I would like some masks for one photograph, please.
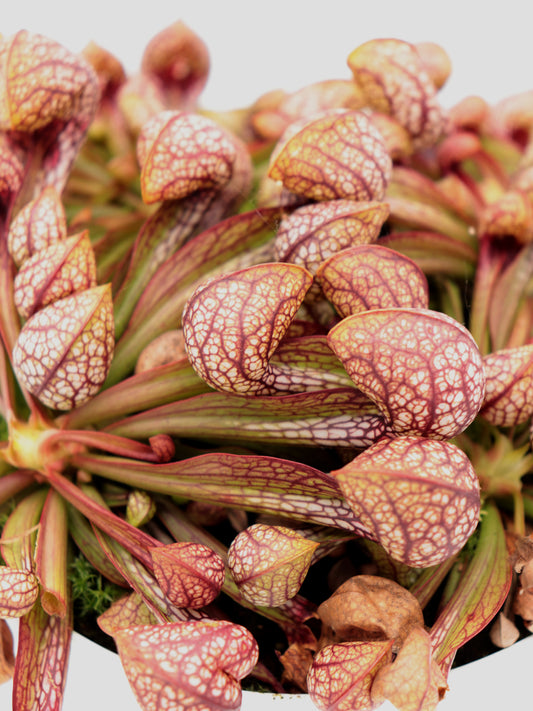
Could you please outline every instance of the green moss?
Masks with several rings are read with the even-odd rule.
[[[0,441],[7,441],[8,437],[8,429],[6,420],[1,416],[0,417]]]
[[[109,607],[119,596],[124,594],[124,590],[104,578],[81,553],[72,559],[69,571],[69,577],[71,584],[71,589],[74,605],[79,615],[84,616],[97,616],[106,611]]]

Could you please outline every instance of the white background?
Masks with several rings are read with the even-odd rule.
[[[409,41],[432,41],[440,43],[452,58],[453,72],[441,95],[442,103],[448,106],[468,94],[479,94],[492,103],[512,93],[533,88],[532,33],[530,10],[525,0],[485,3],[466,0],[391,0],[330,0],[301,2],[297,0],[147,0],[143,1],[85,0],[81,2],[62,0],[2,0],[0,7],[0,32],[6,37],[23,28],[49,36],[74,51],[80,51],[91,39],[113,53],[131,74],[138,68],[144,47],[155,34],[180,18],[200,35],[210,49],[212,70],[202,101],[203,108],[222,109],[247,105],[265,91],[276,88],[291,90],[320,79],[350,77],[345,58],[362,42],[379,37],[395,37]]]
[[[130,75],[138,68],[145,44],[158,32],[179,18],[197,32],[208,45],[211,57],[210,79],[200,102],[204,108],[229,109],[247,105],[269,89],[280,88],[290,91],[321,79],[350,77],[345,58],[362,42],[379,37],[395,37],[409,41],[432,41],[442,44],[452,60],[453,72],[440,97],[447,107],[469,94],[478,94],[493,103],[506,96],[533,88],[533,32],[525,0],[488,3],[451,0],[402,2],[326,0],[322,2],[287,0],[238,1],[234,0],[203,1],[149,0],[143,2],[103,0],[70,1],[58,0],[0,0],[0,32],[6,37],[23,28],[46,35],[79,52],[91,39],[116,55]],[[104,664],[107,677],[96,666],[100,654],[90,658],[87,649],[77,643],[74,651],[64,711],[128,711],[137,709],[115,657]],[[485,711],[515,707],[530,696],[530,673],[524,673],[520,664],[514,661],[505,676],[490,670],[476,680],[473,673],[452,675],[452,692],[440,708],[444,711],[464,711],[479,707]],[[11,709],[9,685],[0,686],[0,709]],[[248,701],[245,706],[256,711],[264,705]],[[296,711],[296,702],[284,707]],[[533,659],[531,643],[526,653]]]

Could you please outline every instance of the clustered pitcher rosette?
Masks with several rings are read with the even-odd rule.
[[[245,109],[214,114],[198,104],[209,70],[208,48],[180,21],[157,35],[144,51],[139,73],[127,78],[118,59],[93,43],[78,57],[48,38],[23,31],[0,41],[0,422],[4,435],[0,450],[0,616],[20,618],[17,656],[2,618],[1,680],[13,677],[14,711],[61,708],[71,634],[81,618],[94,621],[115,647],[142,709],[238,709],[242,680],[275,691],[306,691],[319,710],[375,709],[387,698],[401,711],[434,709],[443,697],[456,652],[490,623],[493,645],[509,645],[530,628],[533,497],[530,420],[533,413],[533,93],[520,94],[491,107],[475,95],[444,111],[437,94],[451,70],[446,52],[435,44],[386,39],[368,41],[347,57],[352,78],[317,82],[292,93],[270,92]]]

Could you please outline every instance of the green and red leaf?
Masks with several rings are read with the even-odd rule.
[[[244,597],[250,600],[255,604],[275,607],[281,605],[296,595],[300,588],[311,564],[312,557],[319,543],[309,539],[292,529],[282,526],[275,526],[264,524],[255,524],[240,532],[232,542],[228,550],[228,563],[232,576]]]
[[[93,526],[97,539],[105,554],[118,573],[125,579],[133,591],[139,595],[150,612],[154,615],[158,622],[165,623],[195,619],[201,619],[206,617],[206,613],[190,608],[181,608],[176,606],[165,594],[161,588],[153,572],[153,565],[151,559],[148,565],[142,562],[139,557],[134,556],[110,536]],[[156,544],[155,538],[152,543]]]
[[[94,532],[93,528],[85,516],[83,516],[73,505],[68,505],[69,529],[69,534],[80,551],[83,556],[90,562],[92,566],[104,576],[108,580],[122,587],[128,586],[123,577],[113,565],[105,554]]]
[[[316,276],[325,296],[335,307],[340,316],[344,318],[352,314],[373,309],[388,308],[413,308],[428,309],[429,295],[427,280],[423,272],[412,260],[396,251],[380,245],[369,245],[358,245],[338,252],[322,263]]]
[[[10,628],[4,619],[0,619],[0,684],[4,683],[10,680],[13,676],[14,671],[15,659],[13,648],[13,637]]]
[[[83,232],[51,245],[28,258],[20,268],[13,282],[15,304],[21,317],[28,318],[47,305],[74,294],[96,286],[96,262],[88,231]]]
[[[68,530],[66,502],[55,490],[49,489],[40,519],[35,554],[35,573],[39,580],[41,588],[40,599],[43,610],[49,615],[66,617],[69,603],[69,585],[67,576],[68,566]],[[50,555],[52,549],[54,554]]]
[[[114,360],[109,377],[109,383],[115,383],[131,372],[142,349],[156,337],[168,329],[180,326],[182,313],[186,300],[202,281],[222,271],[225,265],[240,258],[249,264],[264,260],[253,257],[274,234],[282,211],[278,208],[263,208],[232,216],[207,229],[182,246],[159,267],[144,290],[130,318],[126,329],[118,339]]]
[[[122,663],[131,686],[141,706],[146,709],[165,708],[172,711],[190,707],[203,711],[240,709],[241,693],[239,680],[251,672],[258,659],[257,643],[245,628],[226,621],[205,620],[149,626],[136,626],[115,631],[114,636]]]
[[[138,301],[151,278],[170,256],[178,250],[196,233],[203,228],[205,219],[209,217],[213,207],[214,195],[207,191],[200,191],[181,201],[171,201],[160,206],[158,210],[147,219],[139,231],[132,248],[128,269],[120,289],[114,299],[117,338],[121,336]]]
[[[282,220],[274,242],[274,255],[277,261],[289,262],[302,265],[314,275],[322,261],[342,250],[357,244],[365,244],[375,242],[389,213],[388,204],[372,201],[333,200],[328,202],[313,203],[298,208]]]
[[[49,482],[59,494],[82,514],[96,527],[100,528],[115,540],[119,542],[121,550],[128,551],[145,565],[151,567],[151,557],[148,550],[154,545],[154,539],[144,532],[136,528],[108,509],[104,504],[100,495],[94,488],[85,486],[80,487],[62,475],[51,470],[46,474]]]
[[[141,187],[144,201],[150,204],[159,201],[181,199],[197,191],[220,190],[231,180],[237,153],[236,145],[232,136],[210,119],[197,114],[192,114],[185,112],[167,111],[157,115],[145,124],[138,140],[137,151],[139,162],[141,166]]]
[[[41,488],[26,495],[20,500],[3,525],[0,541],[0,551],[3,559],[9,568],[34,571],[34,563],[35,545],[39,523],[43,507],[48,493],[46,488]]]
[[[526,193],[515,189],[510,189],[496,200],[485,207],[480,217],[479,231],[493,237],[514,236],[519,243],[526,244],[533,241],[533,207]]]
[[[139,625],[154,625],[159,623],[159,619],[153,613],[145,603],[141,595],[135,591],[119,598],[113,602],[109,608],[97,618],[97,622],[100,629],[111,636],[118,630],[124,628]]]
[[[533,241],[518,250],[512,258],[506,258],[506,263],[502,264],[495,276],[494,283],[490,291],[490,296],[487,300],[489,332],[492,350],[501,350],[505,348],[525,343],[529,338],[529,330],[526,324],[523,337],[517,341],[513,330],[523,315],[528,313],[527,309],[531,305],[528,293],[530,277],[533,272]]]
[[[0,618],[20,617],[28,613],[33,607],[39,595],[39,582],[37,577],[31,572],[27,570],[18,570],[2,565],[0,568]]]
[[[415,45],[396,39],[387,39],[369,40],[357,48],[348,56],[348,64],[354,75],[354,79],[370,107],[380,112],[390,114],[400,122],[408,131],[416,148],[424,148],[434,145],[443,133],[446,127],[445,113],[438,102],[434,83]]]
[[[152,278],[133,315],[133,323],[137,328],[148,315],[153,318],[154,310],[169,302],[168,310],[178,313],[176,326],[179,324],[184,303],[195,287],[210,277],[227,270],[227,265],[240,259],[245,260],[257,250],[261,255],[261,250],[272,237],[278,226],[282,211],[277,208],[262,208],[231,216],[206,229],[188,242],[163,264]]]
[[[4,130],[33,132],[46,126],[57,119],[68,120],[79,110],[80,97],[86,89],[86,84],[92,80],[92,71],[86,63],[52,40],[40,35],[21,30],[11,37],[3,39],[0,45],[0,69],[2,76],[0,99],[0,127]]]
[[[138,528],[149,522],[154,516],[156,509],[155,503],[147,492],[138,490],[132,490],[128,495],[126,510],[126,519],[128,523]]]
[[[11,221],[7,239],[9,251],[16,265],[20,267],[26,260],[35,254],[66,238],[67,232],[66,217],[59,193],[54,187],[48,186],[43,189],[38,196],[26,204]]]
[[[233,272],[211,280],[198,288],[187,302],[182,321],[187,353],[191,363],[202,379],[217,390],[243,394],[248,393],[267,394],[283,388],[283,376],[278,379],[275,370],[269,366],[269,361],[284,336],[312,281],[312,276],[301,266],[278,263],[268,263]]]
[[[353,381],[379,408],[396,434],[450,438],[460,433],[473,421],[483,403],[485,380],[481,354],[469,331],[461,324],[443,313],[422,309],[400,308],[387,308],[361,312],[347,317],[330,330],[327,342],[343,363]]]
[[[285,140],[282,135],[280,148],[273,154],[268,176],[282,183],[290,191],[309,200],[322,201],[340,199],[363,200],[382,200],[392,171],[392,164],[381,135],[370,119],[362,111],[328,111],[322,116],[311,121],[294,123],[289,126],[290,137]]]
[[[497,613],[506,599],[512,579],[512,571],[505,540],[505,534],[499,512],[493,504],[487,504],[484,509],[481,519],[479,537],[476,544],[475,553],[460,576],[458,585],[430,630],[435,659],[447,673],[457,650],[487,626]]]
[[[361,524],[343,499],[335,478],[307,465],[288,460],[258,455],[242,455],[222,453],[209,453],[176,462],[164,464],[151,464],[130,459],[92,455],[74,455],[73,462],[80,468],[132,486],[156,492],[212,503],[279,515],[338,528],[356,531],[364,536],[369,536],[369,530]],[[62,492],[67,484],[63,481],[61,487]]]
[[[71,167],[96,111],[99,97],[98,80],[90,65],[81,57],[73,54],[59,44],[39,34],[34,34],[22,29],[11,37],[0,40],[0,128],[6,131],[14,131],[30,134],[34,145],[39,145],[42,152],[40,169],[28,191],[30,199],[47,185],[52,185],[61,192],[66,182]]]
[[[54,615],[50,616],[45,613],[39,604],[35,604],[30,612],[20,619],[17,654],[13,682],[13,711],[60,711],[66,678],[72,628],[71,612],[62,617]]]
[[[52,408],[68,410],[94,396],[103,384],[110,366],[114,345],[113,309],[109,285],[103,285],[63,298],[39,311],[28,320],[21,331],[13,352],[13,366],[20,383],[44,404]]]
[[[0,199],[3,204],[4,209],[12,206],[22,184],[24,175],[23,158],[22,151],[10,137],[9,135],[2,132],[0,135]]]
[[[424,229],[416,229],[410,230],[400,229],[380,238],[380,245],[394,250],[413,260],[422,271],[427,275],[435,274],[452,276],[461,279],[466,279],[473,276],[477,257],[475,249],[471,246],[452,237],[445,233],[428,231]]]
[[[497,427],[510,427],[528,421],[533,413],[533,345],[529,344],[518,347],[503,349],[486,355],[483,359],[483,364],[485,372],[486,386],[485,396],[480,415]]]
[[[141,71],[156,78],[160,84],[165,101],[168,107],[188,111],[193,111],[197,100],[208,78],[210,63],[208,48],[199,36],[180,20],[165,28],[151,39],[144,50],[141,63]]]
[[[96,422],[105,423],[141,410],[146,410],[166,403],[188,398],[209,390],[208,386],[198,377],[190,365],[186,357],[180,360],[124,379],[115,385],[101,391],[94,398],[79,406],[64,416],[63,425],[68,429],[79,429]]]
[[[307,678],[307,684],[309,696],[314,705],[322,711],[353,711],[353,709],[373,709],[379,705],[371,699],[371,686],[378,671],[392,661],[392,641],[370,641],[368,642],[347,642],[328,645],[317,652]]]
[[[375,538],[394,559],[415,567],[427,567],[444,561],[462,548],[478,524],[480,509],[480,492],[478,479],[469,460],[462,450],[449,442],[413,436],[382,439],[361,453],[351,462],[333,473],[349,504],[359,520],[373,533]]]
[[[442,88],[446,82],[452,70],[452,64],[449,56],[442,46],[433,42],[417,42],[414,46],[423,63],[425,68],[433,83],[436,89]]]
[[[354,388],[334,388],[309,392],[283,395],[243,397],[238,395],[212,392],[171,403],[132,416],[107,426],[106,431],[132,438],[147,438],[159,432],[178,437],[193,437],[215,441],[252,442],[275,442],[288,444],[348,447],[366,447],[378,439],[385,431],[385,422],[373,402]]]
[[[214,551],[207,546],[197,543],[178,542],[155,547],[151,549],[155,576],[163,592],[170,601],[178,607],[193,608],[200,608],[209,604],[218,596],[223,584],[225,573],[225,567],[224,560]]]
[[[276,368],[285,369],[287,373],[292,372],[292,377],[296,379],[296,372],[301,371],[298,380],[303,384],[307,384],[306,390],[318,390],[328,388],[353,388],[353,383],[341,363],[328,344],[326,334],[317,334],[305,335],[305,329],[301,335],[298,331],[299,326],[306,323],[294,320],[287,335],[276,350],[272,357],[271,362]],[[297,335],[293,335],[296,331]]]
[[[310,118],[327,110],[342,108],[354,110],[362,108],[364,104],[364,99],[353,81],[344,79],[327,79],[322,81],[315,82],[287,95],[282,95],[272,92],[262,97],[254,104],[251,122],[254,132],[264,139],[270,141],[278,139],[289,124],[304,118]]]

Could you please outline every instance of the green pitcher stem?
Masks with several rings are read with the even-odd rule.
[[[516,491],[513,493],[514,513],[514,532],[519,536],[525,536],[526,532],[525,511],[522,493],[521,491]]]
[[[489,238],[481,237],[478,263],[476,271],[470,316],[469,329],[483,356],[489,353],[491,349],[488,326],[488,319],[491,293],[495,282],[500,273],[501,264],[492,257]]]

